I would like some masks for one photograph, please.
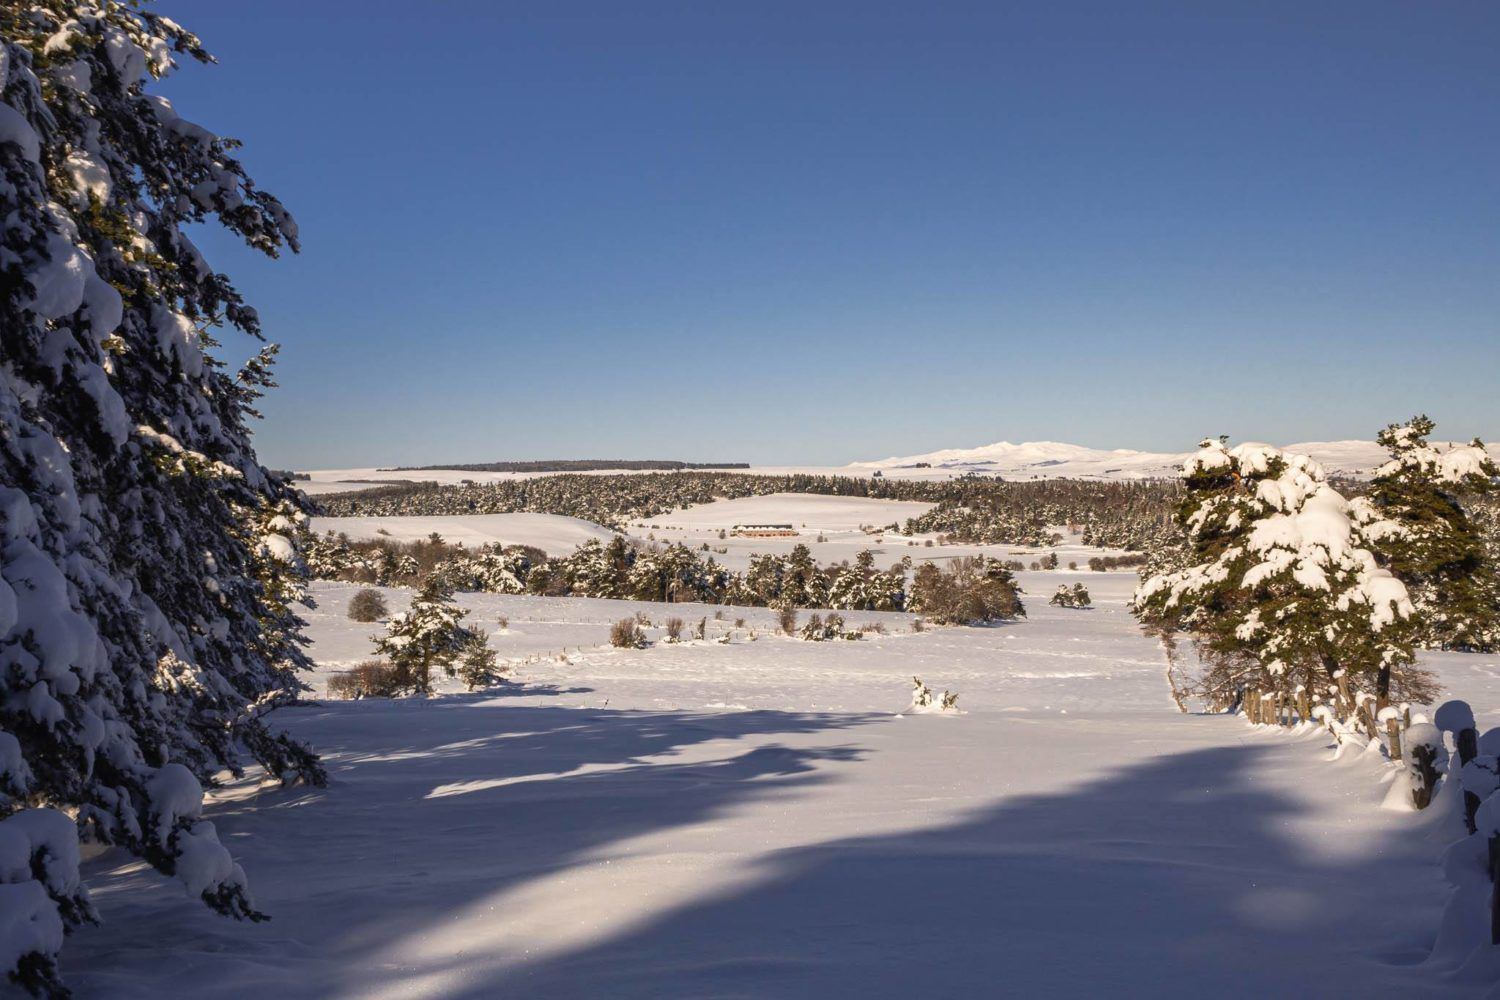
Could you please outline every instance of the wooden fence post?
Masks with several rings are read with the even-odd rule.
[[[1475,728],[1466,728],[1458,731],[1455,737],[1461,772],[1462,766],[1474,760],[1477,755],[1478,745],[1478,734]],[[1480,798],[1475,792],[1465,789],[1464,794],[1465,820],[1469,834],[1476,832],[1476,814],[1480,804]]]
[[[1437,750],[1433,745],[1412,745],[1410,749],[1416,780],[1413,784],[1412,792],[1415,809],[1422,810],[1429,807],[1438,778],[1436,763]]]
[[[1419,810],[1426,809],[1430,805],[1439,780],[1438,761],[1443,749],[1443,733],[1433,724],[1421,723],[1410,728],[1407,733],[1408,757],[1406,770],[1410,778],[1413,805]]]
[[[1454,734],[1455,747],[1459,760],[1457,768],[1450,762],[1448,770],[1450,780],[1458,779],[1462,788],[1461,772],[1463,765],[1473,761],[1478,753],[1478,734],[1472,709],[1465,701],[1454,699],[1439,706],[1434,715],[1434,723],[1442,732]],[[1466,828],[1471,835],[1476,831],[1475,815],[1480,804],[1479,796],[1475,792],[1465,789],[1463,795]]]

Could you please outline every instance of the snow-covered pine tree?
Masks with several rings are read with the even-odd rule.
[[[60,992],[55,959],[63,930],[92,916],[52,822],[27,816],[68,815],[81,837],[124,846],[224,914],[258,919],[244,876],[200,814],[203,787],[220,768],[240,769],[246,750],[282,777],[322,778],[311,752],[265,728],[263,713],[298,690],[295,670],[306,665],[295,615],[297,555],[284,529],[292,519],[284,486],[258,466],[246,425],[256,393],[269,383],[267,353],[234,378],[213,358],[211,328],[226,325],[258,338],[259,321],[225,276],[212,270],[182,230],[213,217],[252,247],[272,256],[298,242],[295,224],[276,199],[256,188],[234,155],[237,145],[179,117],[166,100],[146,90],[181,55],[208,61],[197,37],[137,4],[0,0],[0,401],[0,818],[0,891],[48,902],[33,915],[47,931],[3,952],[5,969],[34,990]]]
[[[1393,696],[1423,702],[1435,693],[1430,675],[1414,666],[1413,608],[1403,583],[1376,563],[1373,538],[1390,536],[1401,528],[1382,520],[1367,501],[1348,501],[1326,482],[1322,469],[1307,457],[1252,443],[1228,449],[1222,441],[1207,440],[1184,466],[1185,491],[1178,519],[1189,537],[1185,565],[1144,579],[1133,601],[1142,620],[1163,629],[1192,633],[1209,668],[1202,684],[1226,706],[1243,702],[1252,719],[1270,721],[1292,707],[1300,718],[1309,719],[1314,703],[1328,700],[1342,719],[1358,718],[1373,737],[1378,710]]]
[[[1500,472],[1480,441],[1441,450],[1427,442],[1435,426],[1427,416],[1418,416],[1403,424],[1391,424],[1377,436],[1377,442],[1390,451],[1391,460],[1376,470],[1369,499],[1383,519],[1400,530],[1373,535],[1375,557],[1405,583],[1417,613],[1417,641],[1421,646],[1489,652],[1500,646],[1500,574],[1486,552],[1482,536],[1471,521],[1460,498],[1490,493]]]
[[[432,693],[432,669],[441,666],[450,677],[456,673],[456,661],[474,649],[475,632],[461,624],[468,612],[453,601],[452,592],[439,574],[430,574],[407,610],[390,617],[385,635],[376,637],[375,646],[377,652],[387,657],[401,676],[403,687],[422,695]]]

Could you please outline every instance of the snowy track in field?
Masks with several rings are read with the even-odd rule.
[[[521,667],[522,686],[420,702],[329,703],[283,716],[324,752],[334,782],[324,791],[226,787],[211,816],[246,868],[270,924],[247,926],[214,919],[156,876],[100,858],[90,875],[107,925],[80,933],[64,957],[79,997],[688,997],[1265,996],[1321,989],[1365,997],[1426,996],[1434,985],[1419,966],[1446,896],[1435,865],[1440,847],[1410,814],[1381,810],[1380,768],[1364,758],[1330,764],[1322,738],[1252,729],[1238,720],[1178,715],[1167,694],[1160,646],[1140,634],[1123,604],[1134,578],[1127,574],[1022,573],[1032,618],[994,628],[908,632],[909,615],[848,614],[852,622],[881,620],[891,632],[859,642],[805,643],[772,635],[768,610],[655,605],[571,599],[464,597],[482,625],[505,613],[512,626],[492,644]],[[733,633],[727,646],[710,641],[624,652],[604,646],[608,623],[637,610]],[[341,618],[351,589],[326,584],[311,629],[320,663],[362,658],[373,630]],[[1439,658],[1459,693],[1497,708],[1497,658]],[[912,675],[960,693],[960,716],[902,716]],[[1086,579],[1099,607],[1075,612],[1044,605],[1056,583]],[[1479,988],[1444,981],[1443,996],[1479,996]]]

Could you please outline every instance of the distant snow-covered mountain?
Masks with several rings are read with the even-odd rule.
[[[1099,449],[1051,441],[1014,443],[1003,442],[967,449],[947,449],[924,454],[853,463],[850,469],[881,472],[895,476],[972,472],[1014,479],[1045,478],[1074,478],[1119,480],[1175,477],[1189,453],[1159,453],[1125,449]],[[1332,475],[1365,476],[1388,458],[1386,451],[1372,441],[1345,440],[1320,442],[1303,442],[1284,446],[1285,450],[1309,455]],[[1491,445],[1489,451],[1500,461],[1500,446]]]

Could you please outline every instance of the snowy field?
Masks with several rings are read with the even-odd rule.
[[[890,630],[858,642],[808,643],[769,634],[769,611],[482,595],[462,598],[482,625],[510,618],[491,643],[515,666],[515,683],[481,694],[398,701],[329,702],[283,713],[282,722],[323,751],[332,779],[327,790],[262,788],[250,777],[218,792],[210,815],[247,869],[269,923],[246,926],[212,918],[167,881],[111,853],[94,860],[89,877],[106,924],[77,934],[63,960],[79,997],[488,998],[1143,996],[1483,996],[1485,985],[1443,978],[1424,964],[1444,899],[1435,816],[1380,807],[1393,772],[1365,755],[1332,763],[1322,736],[1252,728],[1239,719],[1178,714],[1168,696],[1160,647],[1141,636],[1125,606],[1133,575],[1023,572],[1030,618],[994,627],[910,631],[908,614],[849,614]],[[323,583],[310,624],[320,692],[329,670],[367,655],[372,627],[342,617],[352,586]],[[604,645],[609,622],[640,609],[653,619],[708,617],[709,640],[620,652]],[[1434,665],[1491,720],[1500,701],[1500,658],[1443,656]],[[905,715],[911,675],[959,693],[962,715]],[[1080,612],[1045,605],[1054,586],[1083,579],[1098,605]]]
[[[413,541],[425,539],[436,531],[446,541],[472,547],[494,543],[534,546],[553,556],[565,556],[590,539],[610,540],[614,533],[592,522],[567,516],[536,513],[502,513],[442,516],[313,517],[310,523],[311,530],[320,535],[329,531],[345,534],[354,541],[384,539],[395,541]]]
[[[696,550],[707,544],[717,562],[739,572],[747,568],[753,553],[785,554],[798,544],[807,546],[821,566],[855,559],[861,551],[870,550],[881,569],[909,556],[916,562],[948,560],[981,554],[1002,559],[1018,559],[1027,563],[1055,550],[1063,566],[1073,561],[1083,566],[1090,556],[1121,552],[1081,546],[1073,536],[1050,548],[987,544],[935,544],[935,533],[909,535],[872,529],[918,516],[933,506],[925,503],[803,494],[779,494],[718,501],[668,513],[631,525],[628,536],[644,544],[684,544]],[[609,540],[615,533],[590,521],[558,515],[512,513],[500,514],[311,518],[314,533],[341,532],[356,540],[384,538],[399,541],[425,539],[436,531],[446,541],[472,547],[492,543],[533,545],[553,556],[565,556],[589,539]],[[792,537],[739,537],[728,534],[736,524],[791,523],[798,534]]]

